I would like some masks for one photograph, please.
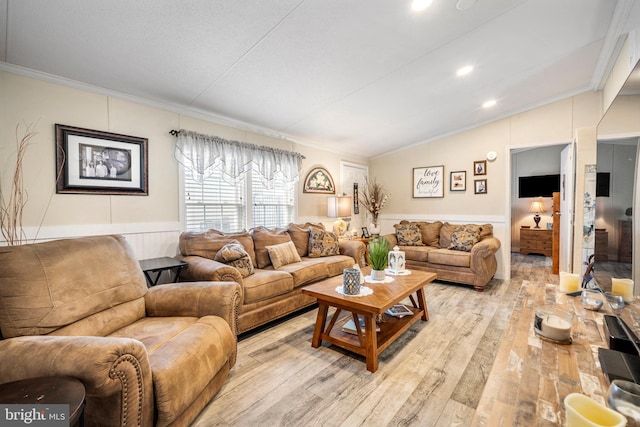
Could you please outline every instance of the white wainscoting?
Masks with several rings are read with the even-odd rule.
[[[135,251],[137,259],[145,259],[166,256],[172,257],[178,254],[178,246],[181,229],[180,223],[143,223],[121,224],[97,224],[73,226],[45,227],[38,230],[34,228],[25,228],[28,243],[42,242],[67,238],[73,238],[89,236],[117,234],[125,236]],[[0,241],[0,245],[6,245],[5,241]]]

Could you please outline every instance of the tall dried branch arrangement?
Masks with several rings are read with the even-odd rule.
[[[16,126],[16,160],[12,182],[7,194],[3,190],[2,182],[0,180],[0,228],[3,238],[9,246],[18,245],[26,243],[26,235],[23,228],[23,211],[28,199],[28,195],[24,187],[23,176],[23,160],[31,139],[38,133],[33,130],[34,125],[31,124],[26,126],[23,136],[19,137],[20,124]]]
[[[381,184],[377,183],[375,179],[371,180],[366,179],[365,185],[360,194],[359,199],[360,204],[371,214],[373,223],[377,225],[378,221],[378,217],[382,209],[385,205],[390,195],[391,194],[386,193]]]

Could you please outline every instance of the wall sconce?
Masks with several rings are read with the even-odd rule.
[[[351,218],[352,197],[348,196],[339,196],[335,197],[329,197],[327,200],[327,216],[331,218],[338,218],[333,225],[333,232],[339,237],[345,237],[347,229],[347,225],[344,218]]]
[[[539,225],[541,218],[538,213],[545,212],[546,212],[546,210],[544,206],[541,197],[537,200],[532,202],[529,211],[531,213],[535,213],[534,217],[535,227],[533,228],[540,228]]]

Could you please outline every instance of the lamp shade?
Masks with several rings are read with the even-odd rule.
[[[529,211],[531,213],[535,213],[546,212],[546,210],[542,201],[543,200],[532,201]]]
[[[348,196],[339,196],[337,197],[329,197],[327,200],[327,216],[332,218],[347,217],[351,216],[352,197]]]

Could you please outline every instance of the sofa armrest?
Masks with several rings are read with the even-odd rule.
[[[95,398],[99,399],[117,394],[121,407],[122,419],[134,420],[134,425],[153,425],[153,395],[152,378],[146,349],[140,341],[128,338],[118,337],[48,336],[26,336],[0,340],[0,383],[15,381],[33,377],[46,376],[66,376],[75,378],[83,383],[88,400]]]
[[[384,237],[389,243],[390,248],[394,248],[393,247],[398,245],[397,237],[396,234],[389,234],[381,236]]]
[[[214,315],[223,318],[229,325],[233,333],[237,336],[237,321],[239,306],[241,299],[241,286],[235,282],[211,282],[186,282],[156,286],[149,289],[145,296],[146,315],[152,317],[184,316],[201,317],[209,315]]]
[[[366,266],[365,254],[366,250],[365,245],[363,242],[356,240],[339,240],[339,244],[340,254],[343,255],[351,256],[361,267]]]
[[[494,264],[496,264],[495,255],[501,244],[497,238],[493,237],[487,237],[473,246],[471,250],[471,257],[470,264],[471,270],[477,274],[481,272],[481,270],[488,268],[492,276],[495,272]]]
[[[198,256],[177,256],[176,258],[189,263],[181,270],[180,279],[183,282],[205,281],[224,282],[233,281],[242,284],[242,274],[235,268],[226,264],[206,258]]]

